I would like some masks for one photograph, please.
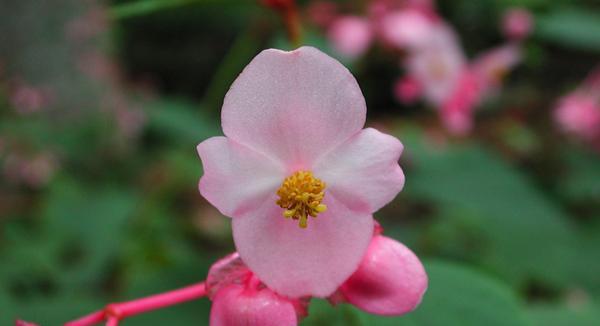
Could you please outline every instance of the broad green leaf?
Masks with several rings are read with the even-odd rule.
[[[448,144],[446,148],[437,148],[419,137],[406,133],[400,137],[405,143],[405,158],[413,161],[414,169],[406,171],[407,177],[405,192],[409,195],[428,200],[436,204],[441,216],[448,216],[447,212],[458,212],[468,218],[469,228],[476,231],[478,241],[469,245],[479,253],[479,262],[499,274],[511,283],[521,284],[533,280],[551,285],[564,285],[570,281],[575,235],[573,228],[561,208],[547,198],[514,168],[504,162],[502,158],[477,145],[471,144],[456,145]],[[445,243],[437,243],[437,250],[441,250]],[[459,237],[448,241],[462,241]]]
[[[600,14],[591,10],[586,10],[583,8],[558,8],[547,14],[536,17],[536,35],[545,40],[557,43],[567,47],[575,47],[588,50],[600,51]]]
[[[565,325],[574,326],[593,326],[598,325],[600,318],[600,306],[588,303],[580,303],[574,306],[551,304],[536,304],[528,308],[528,316],[534,326],[561,326]]]
[[[201,110],[199,106],[183,100],[163,100],[147,104],[147,108],[149,115],[149,126],[150,130],[155,130],[161,137],[165,137],[172,143],[178,146],[190,145],[193,150],[198,143],[207,138],[220,134],[215,120],[209,117]]]

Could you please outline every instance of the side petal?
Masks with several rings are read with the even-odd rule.
[[[394,198],[404,185],[404,175],[398,163],[403,147],[400,141],[394,137],[380,132],[371,128],[366,128],[343,144],[320,159],[314,167],[314,174],[327,183],[326,194],[330,193],[348,207],[354,210],[370,213],[376,211]]]
[[[224,137],[212,137],[199,144],[197,150],[203,164],[204,172],[199,184],[200,193],[223,214],[230,217],[234,217],[242,214],[247,210],[259,207],[267,198],[275,192],[285,175],[283,166],[267,157]]]
[[[294,51],[288,52],[272,49],[265,50],[255,57],[234,82],[225,98],[222,110],[222,124],[225,135],[239,143],[272,157],[280,158],[290,168],[297,169],[310,164],[314,158],[343,142],[363,127],[366,115],[366,108],[364,98],[355,79],[345,67],[333,58],[312,47],[302,47]]]
[[[261,281],[278,293],[293,298],[307,296],[326,297],[332,293],[355,271],[369,244],[373,230],[373,219],[371,215],[349,210],[334,198],[326,195],[324,202],[329,208],[315,219],[311,218],[306,229],[300,229],[297,221],[283,218],[282,209],[273,203],[264,205],[261,210],[232,220],[233,234],[237,249],[242,259]]]

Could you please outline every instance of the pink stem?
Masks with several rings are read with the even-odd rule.
[[[117,317],[109,317],[109,318],[105,326],[118,326],[119,320]]]
[[[204,282],[197,284],[160,294],[154,295],[148,297],[121,303],[108,304],[103,310],[95,312],[70,322],[68,322],[63,326],[88,326],[96,324],[108,317],[106,326],[117,326],[119,321],[127,317],[162,308],[202,297],[206,295],[206,287]]]

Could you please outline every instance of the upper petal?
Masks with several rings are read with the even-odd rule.
[[[300,229],[296,221],[282,217],[282,209],[273,203],[264,205],[260,210],[232,220],[233,233],[236,246],[241,258],[247,265],[268,287],[281,294],[292,298],[304,296],[326,297],[332,293],[355,271],[369,244],[373,231],[373,219],[371,215],[349,210],[332,196],[326,196],[324,201],[329,208],[315,219],[310,218],[307,229]]]
[[[320,154],[341,143],[360,130],[364,124],[366,113],[365,101],[356,80],[346,68],[333,58],[312,47],[303,47],[294,51],[288,52],[272,49],[265,50],[255,57],[234,82],[225,98],[222,111],[222,122],[224,133],[237,142],[270,156],[280,158],[292,170],[308,165]]]
[[[327,183],[326,193],[331,194],[351,209],[368,213],[374,212],[392,200],[403,187],[404,183],[404,175],[398,163],[403,147],[400,141],[396,138],[368,127],[354,136],[346,142],[320,159],[314,167],[314,174]]]
[[[200,181],[199,187],[201,194],[223,214],[227,216],[232,217],[243,214],[247,210],[257,208],[264,202],[266,198],[273,194],[285,176],[285,170],[280,163],[224,137],[212,137],[199,144],[197,149],[203,165],[204,173]]]

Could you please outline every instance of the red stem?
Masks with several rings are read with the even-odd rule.
[[[96,324],[107,318],[106,326],[117,326],[119,321],[127,317],[170,306],[202,297],[206,295],[206,287],[204,282],[197,284],[160,294],[153,295],[148,297],[126,302],[109,304],[103,310],[95,312],[70,322],[68,322],[63,326],[88,326]]]

